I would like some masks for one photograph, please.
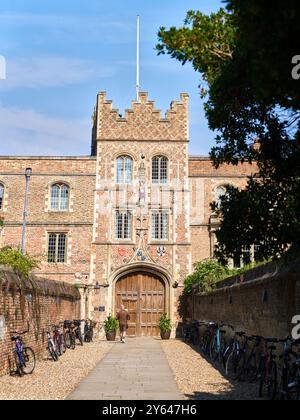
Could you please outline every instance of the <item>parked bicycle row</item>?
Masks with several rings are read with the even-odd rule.
[[[289,400],[300,400],[300,340],[295,341],[288,337],[284,339],[271,338],[267,338],[260,336],[248,335],[243,331],[238,331],[231,325],[225,323],[219,324],[215,322],[205,322],[194,321],[183,325],[183,341],[190,342],[195,345],[199,346],[201,354],[219,364],[221,368],[229,379],[237,381],[248,381],[252,383],[258,383],[258,396],[261,398],[266,397],[272,400],[278,399]]]
[[[57,362],[59,359],[68,349],[75,350],[77,344],[78,345],[83,346],[84,343],[89,343],[93,341],[94,333],[94,328],[96,327],[96,323],[88,319],[86,320],[66,320],[55,325],[49,325],[45,331],[47,338],[47,351],[49,356],[53,361]],[[27,346],[22,337],[30,331],[25,331],[23,332],[12,332],[13,336],[11,338],[14,343],[13,358],[14,363],[10,367],[10,372],[18,374],[20,376],[32,374],[36,367],[36,356],[32,348]],[[82,333],[82,326],[84,322],[84,327]]]

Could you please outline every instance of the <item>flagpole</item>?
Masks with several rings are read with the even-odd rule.
[[[137,59],[136,78],[136,100],[139,101],[140,85],[140,17],[138,14],[137,19]]]

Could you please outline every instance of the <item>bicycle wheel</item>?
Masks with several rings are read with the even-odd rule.
[[[15,352],[14,350],[14,354],[15,366],[16,370],[14,372],[12,369],[12,374],[15,373],[20,377],[24,376],[24,374],[22,368],[22,362],[20,361],[20,357],[16,350]]]
[[[266,380],[266,374],[265,363],[265,359],[263,358],[260,362],[259,371],[258,369],[259,385],[259,398],[263,398],[265,394]]]
[[[240,355],[235,351],[234,351],[229,354],[226,364],[226,373],[227,377],[233,380],[236,380],[237,374],[237,368],[239,363]]]
[[[297,385],[293,386],[291,386],[288,388],[287,397],[286,399],[290,401],[300,401],[300,387]]]
[[[76,335],[73,333],[71,333],[70,336],[70,348],[73,350],[75,350],[76,346]]]
[[[57,352],[56,351],[52,342],[50,340],[48,343],[48,350],[51,357],[55,362],[58,361],[59,357]]]
[[[65,352],[66,353],[67,348],[66,346],[65,339],[64,335],[61,335],[60,338],[60,352],[62,356]]]
[[[244,352],[240,352],[238,358],[237,356],[236,365],[236,375],[234,379],[241,382],[245,380],[245,371],[246,357]]]
[[[221,339],[219,355],[218,354],[219,358],[219,361],[221,365],[223,364],[223,360],[225,352],[227,348],[227,344],[225,339],[222,337]]]
[[[68,331],[66,334],[65,332],[64,338],[65,344],[67,349],[71,349],[71,335]]]
[[[36,359],[34,351],[29,347],[25,347],[27,348],[24,348],[22,353],[23,359],[22,366],[22,370],[25,375],[29,375],[33,373],[35,369],[36,365]]]
[[[81,346],[83,346],[83,339],[81,331],[79,331],[78,334],[78,339]]]
[[[203,345],[202,352],[205,357],[209,356],[210,346],[210,341],[208,336],[207,335],[204,339]]]
[[[60,338],[57,336],[55,336],[53,340],[54,342],[54,346],[56,350],[57,355],[60,356],[62,355],[61,349],[61,345]]]
[[[278,386],[278,373],[277,366],[276,362],[272,361],[270,365],[269,376],[267,386],[268,392],[268,396],[269,400],[275,400],[277,396]]]
[[[215,336],[211,342],[210,351],[210,357],[213,361],[217,361],[217,358],[218,360],[220,354],[220,350],[218,350],[217,336],[216,338]]]
[[[246,376],[249,382],[252,383],[256,382],[258,374],[257,361],[256,357],[253,353],[248,359],[245,371]]]

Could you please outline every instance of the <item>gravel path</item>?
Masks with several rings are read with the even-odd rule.
[[[75,388],[82,379],[87,376],[90,372],[112,347],[112,344],[105,341],[96,341],[96,342],[84,345],[83,347],[76,347],[75,351],[69,350],[62,356],[58,362],[46,361],[38,362],[37,367],[33,375],[23,377],[23,378],[7,376],[0,378],[0,400],[64,400]]]
[[[234,383],[230,382],[216,369],[208,362],[195,350],[188,345],[178,340],[162,341],[162,347],[166,355],[171,368],[172,369],[180,391],[184,394],[187,399],[198,400],[253,400],[257,399],[257,385],[242,383]]]

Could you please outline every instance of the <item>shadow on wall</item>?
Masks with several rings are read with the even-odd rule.
[[[283,262],[269,264],[249,271],[239,276],[223,281],[215,291],[206,295],[195,293],[182,300],[181,305],[181,312],[194,320],[222,322],[228,323],[250,335],[261,335],[265,337],[272,337],[283,338],[291,334],[293,326],[292,321],[295,315],[300,315],[300,259],[289,263]]]

